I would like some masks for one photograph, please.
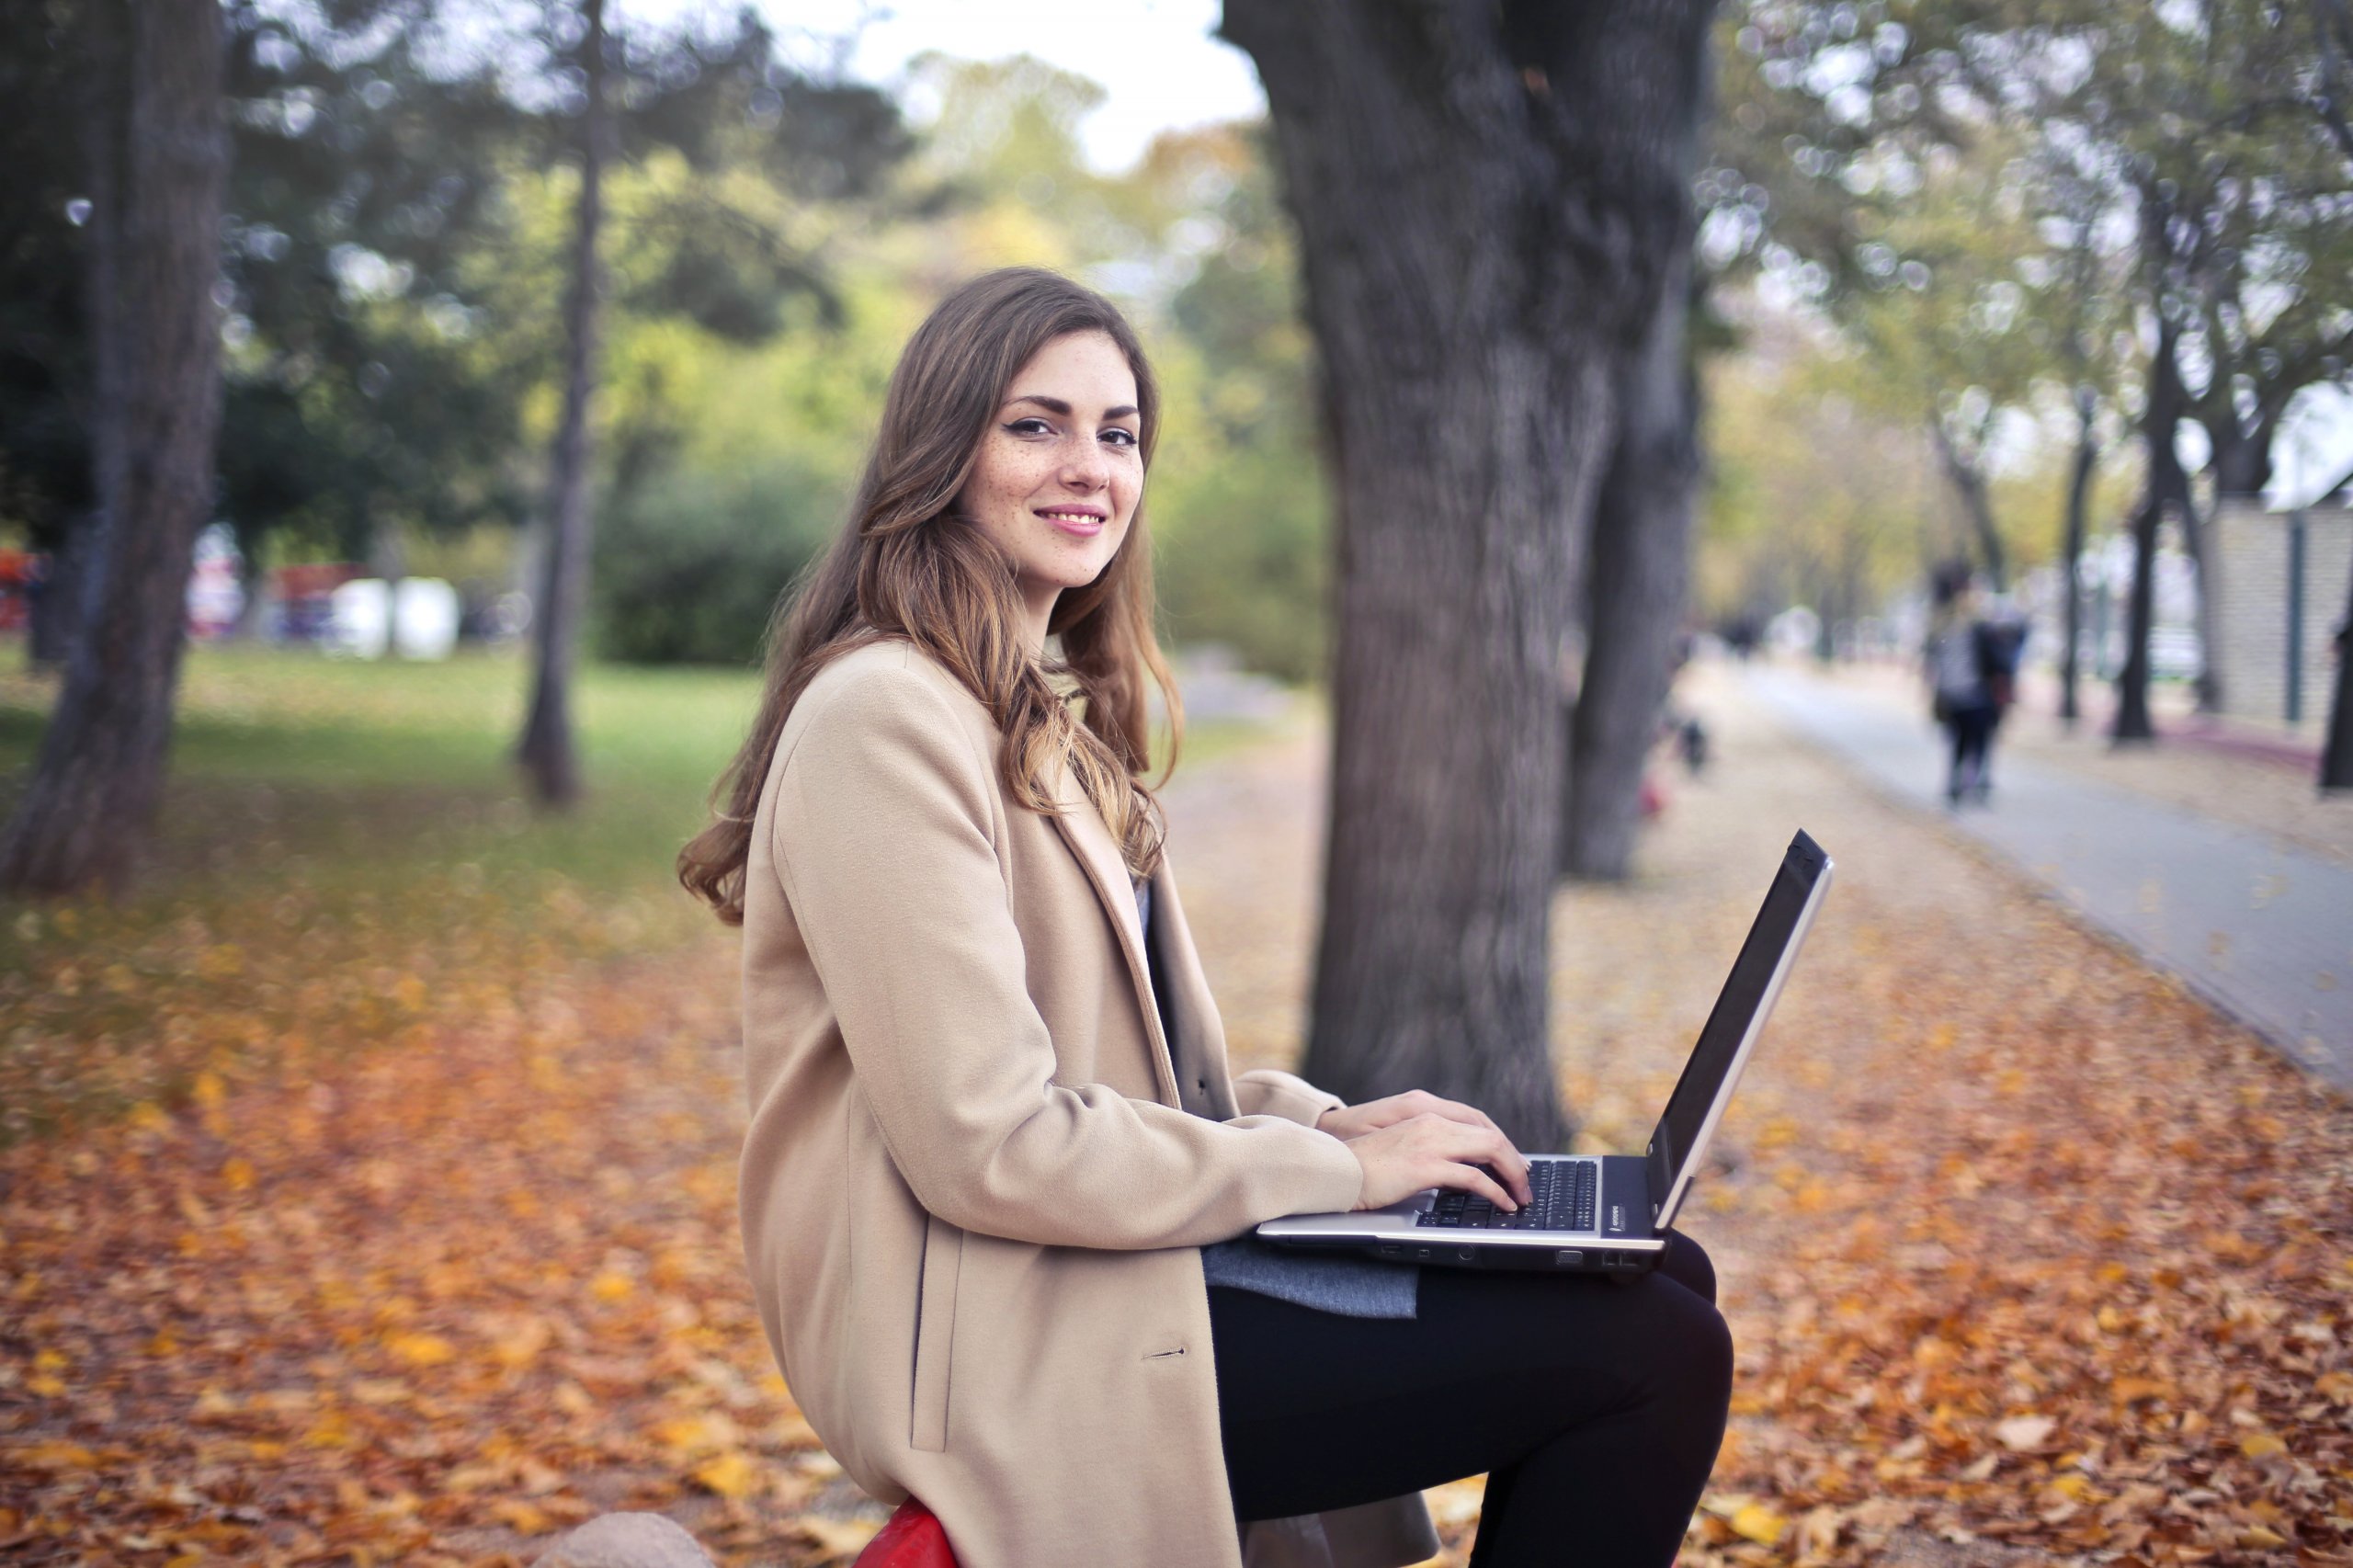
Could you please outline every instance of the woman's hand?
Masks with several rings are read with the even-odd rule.
[[[1324,1113],[1315,1124],[1316,1128],[1346,1142],[1417,1116],[1433,1115],[1500,1133],[1500,1130],[1484,1113],[1466,1104],[1451,1101],[1419,1089],[1356,1105],[1340,1107]]]
[[[1527,1161],[1506,1136],[1474,1110],[1475,1122],[1433,1112],[1412,1114],[1345,1139],[1347,1146],[1357,1156],[1364,1175],[1357,1209],[1384,1208],[1428,1187],[1453,1188],[1477,1193],[1508,1213],[1530,1199]],[[1342,1112],[1332,1112],[1318,1123],[1325,1128]]]

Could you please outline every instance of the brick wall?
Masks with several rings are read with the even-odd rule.
[[[2287,650],[2290,517],[2252,505],[2230,502],[2213,518],[2211,569],[2217,647],[2211,653],[2222,680],[2224,710],[2235,716],[2278,722],[2287,718]],[[2302,603],[2302,714],[2305,725],[2325,719],[2335,678],[2330,636],[2346,613],[2348,584],[2353,582],[2353,511],[2341,505],[2306,509]]]

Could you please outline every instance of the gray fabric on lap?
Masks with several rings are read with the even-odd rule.
[[[1342,1253],[1299,1253],[1275,1247],[1249,1234],[1201,1248],[1205,1278],[1209,1286],[1245,1290],[1322,1312],[1359,1318],[1410,1319],[1417,1317],[1419,1267]]]

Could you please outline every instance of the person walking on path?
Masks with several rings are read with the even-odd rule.
[[[1704,1253],[1678,1236],[1659,1270],[1627,1287],[1597,1277],[1452,1271],[1266,1252],[1240,1237],[1268,1217],[1389,1204],[1431,1186],[1475,1192],[1508,1210],[1528,1198],[1527,1161],[1479,1109],[1417,1092],[1351,1107],[1284,1072],[1228,1073],[1223,1039],[1176,893],[1147,768],[1146,682],[1168,686],[1154,628],[1142,493],[1158,431],[1158,395],[1132,329],[1108,301],[1051,272],[1010,268],[960,288],[916,331],[899,361],[848,525],[780,621],[752,733],[715,792],[716,820],[680,854],[681,881],[743,929],[743,1012],[750,1119],[740,1175],[744,1245],[765,1331],[802,1413],[853,1480],[885,1503],[915,1494],[938,1517],[965,1568],[1393,1566],[1437,1552],[1420,1488],[1484,1471],[1491,1478],[1473,1563],[1496,1568],[1563,1560],[1668,1565],[1713,1463],[1727,1414],[1733,1355]]]
[[[1949,806],[1956,808],[1967,798],[1986,804],[1991,793],[1990,760],[1994,738],[2010,699],[2021,638],[2017,629],[1984,617],[1966,563],[1949,562],[1938,568],[1932,578],[1933,607],[1924,656],[1934,717],[1946,730],[1949,744],[1949,763],[1945,793]]]

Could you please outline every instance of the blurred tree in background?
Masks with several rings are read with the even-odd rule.
[[[368,562],[398,574],[401,540],[521,520],[529,504],[516,460],[525,401],[538,369],[512,335],[490,331],[485,261],[518,242],[506,181],[538,154],[532,114],[510,96],[495,61],[464,52],[437,22],[436,7],[386,4],[299,11],[244,3],[232,10],[226,88],[234,146],[223,267],[227,290],[224,425],[219,453],[221,513],[236,532],[252,613],[259,609],[261,570],[279,538],[290,551]]]
[[[217,0],[85,0],[58,26],[34,29],[30,48],[74,51],[86,174],[67,218],[87,231],[82,270],[87,398],[82,415],[93,472],[91,536],[84,547],[64,679],[28,785],[0,839],[0,889],[48,896],[126,881],[151,831],[160,800],[185,629],[185,597],[197,535],[211,516],[212,455],[220,407],[219,335],[213,312],[227,149],[222,125],[222,14]],[[70,371],[51,384],[67,396],[79,390]]]
[[[1704,213],[1689,275],[1611,331],[1602,454],[1558,572],[1584,686],[1566,754],[1560,861],[1587,875],[1623,873],[1643,739],[1656,711],[1688,578],[1713,614],[1757,613],[1802,597],[1835,630],[1869,623],[1932,559],[1966,551],[1998,579],[2084,555],[2138,487],[2131,520],[2152,543],[2167,519],[2195,554],[2211,502],[2264,483],[2271,440],[2302,389],[2346,380],[2348,183],[2333,8],[2274,13],[2245,0],[2182,0],[2144,14],[1978,0],[1744,0],[1722,20],[1722,119],[1671,160]],[[602,517],[581,611],[590,646],[620,658],[750,664],[776,596],[837,521],[898,344],[942,290],[981,268],[1022,261],[1063,267],[1113,293],[1142,324],[1166,381],[1169,436],[1151,492],[1168,637],[1230,645],[1250,667],[1310,680],[1325,669],[1335,567],[1313,345],[1302,320],[1298,246],[1264,128],[1228,125],[1165,135],[1131,170],[1090,168],[1077,134],[1102,89],[1035,60],[921,60],[890,94],[799,66],[755,15],[615,30],[601,56],[614,122],[598,184],[601,332],[575,424],[580,515]],[[577,0],[499,7],[452,0],[230,0],[222,110],[234,153],[221,231],[222,424],[214,516],[236,530],[250,586],[269,562],[340,557],[395,576],[415,558],[521,580],[551,565],[544,452],[563,423],[566,278],[577,274],[585,15]],[[87,119],[80,0],[43,0],[0,44],[13,178],[0,200],[0,528],[50,558],[36,648],[62,655],[77,542],[96,540],[86,157],[78,139],[42,131]],[[1699,438],[1701,393],[1715,400],[1708,460]],[[564,612],[541,581],[540,628]],[[1687,518],[1705,506],[1696,572]],[[2138,427],[2141,462],[2109,457]]]
[[[1256,132],[1222,126],[1163,136],[1132,171],[1108,176],[1086,167],[1076,125],[1100,91],[1082,79],[1019,57],[1000,62],[925,61],[917,74],[939,108],[917,151],[859,202],[802,208],[798,216],[832,283],[828,292],[785,301],[789,329],[769,341],[743,342],[620,311],[610,353],[611,488],[597,577],[600,647],[617,656],[750,664],[777,591],[837,527],[898,347],[936,297],[977,270],[1019,262],[1060,267],[1109,290],[1140,317],[1164,382],[1169,437],[1151,480],[1150,503],[1166,633],[1177,642],[1225,643],[1250,667],[1303,681],[1322,673],[1327,529],[1309,383],[1312,349],[1297,313],[1290,234]],[[616,271],[628,274],[639,222],[617,216]],[[690,583],[710,585],[690,608],[671,601]]]
[[[1727,17],[1733,119],[1702,187],[1712,202],[1701,252],[1728,270],[1752,267],[1781,297],[1836,323],[1849,352],[1899,345],[1932,385],[1945,470],[1970,514],[1981,562],[2018,543],[1980,504],[1995,457],[2015,472],[2040,465],[2065,517],[2066,554],[2079,550],[2093,466],[2121,419],[2140,426],[2143,458],[2129,656],[2119,683],[2118,736],[2146,739],[2153,574],[2161,522],[2172,520],[2192,557],[2205,563],[2205,507],[2220,497],[2252,495],[2268,480],[2271,440],[2296,393],[2317,383],[2347,384],[2353,317],[2342,285],[2353,267],[2353,164],[2331,118],[2342,108],[2328,86],[2332,12],[2235,0],[2191,0],[2141,8],[1958,0],[1863,4],[1753,0]],[[2218,699],[2211,667],[2201,697]]]
[[[1267,91],[1288,202],[1299,224],[1307,310],[1321,358],[1320,405],[1338,495],[1334,749],[1324,892],[1307,1074],[1353,1101],[1418,1086],[1482,1106],[1527,1147],[1561,1148],[1567,1135],[1545,1047],[1550,908],[1559,853],[1566,753],[1563,682],[1584,539],[1627,403],[1624,384],[1663,308],[1677,309],[1690,231],[1688,150],[1700,113],[1709,4],[1587,8],[1515,4],[1485,8],[1228,1],[1222,30],[1254,56]],[[1680,384],[1678,343],[1663,354],[1661,382]]]
[[[90,426],[97,392],[93,347],[86,328],[90,205],[87,149],[75,131],[85,119],[87,62],[74,7],[52,3],[22,12],[0,51],[0,90],[12,111],[0,119],[0,151],[11,176],[0,184],[0,513],[18,525],[28,546],[49,558],[48,582],[33,605],[29,648],[36,663],[59,665],[67,652],[79,556],[68,547],[87,539],[78,528],[96,503]]]

